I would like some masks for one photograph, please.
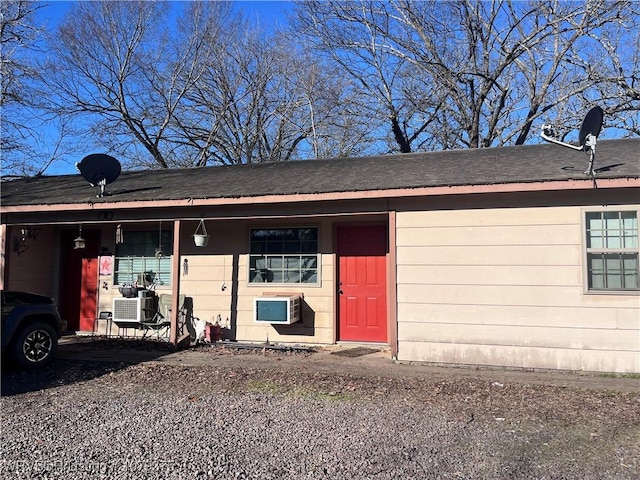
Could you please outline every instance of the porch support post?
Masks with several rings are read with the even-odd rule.
[[[180,311],[179,299],[180,287],[179,283],[180,279],[180,230],[181,224],[180,220],[174,220],[173,237],[172,266],[172,274],[171,278],[172,292],[172,297],[171,310],[173,313],[170,320],[171,324],[170,329],[170,342],[175,346],[178,344],[178,319]]]
[[[0,289],[4,290],[6,286],[7,266],[7,260],[9,256],[8,246],[11,243],[7,241],[8,228],[6,224],[2,223],[0,226]]]
[[[388,339],[391,349],[391,355],[394,360],[398,357],[398,329],[397,306],[397,240],[396,211],[389,210],[388,215],[388,251],[387,267],[388,303],[387,307],[388,313]]]

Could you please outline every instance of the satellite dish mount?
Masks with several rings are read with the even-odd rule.
[[[77,163],[76,167],[80,172],[84,179],[92,186],[100,186],[100,193],[96,196],[99,198],[109,195],[105,190],[106,185],[115,181],[121,172],[121,166],[118,160],[106,154],[92,154],[83,158],[81,162]]]
[[[576,150],[588,152],[590,156],[588,166],[584,173],[594,178],[595,172],[593,168],[595,159],[597,138],[601,131],[603,123],[603,111],[601,107],[597,106],[591,109],[586,115],[582,123],[579,133],[579,146],[574,145],[560,141],[555,138],[555,131],[551,125],[542,125],[541,137],[546,141]]]

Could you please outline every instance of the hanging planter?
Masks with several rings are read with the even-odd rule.
[[[206,227],[203,219],[201,219],[193,235],[194,242],[196,247],[206,247],[208,244],[210,236],[207,233]]]

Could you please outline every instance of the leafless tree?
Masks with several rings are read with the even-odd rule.
[[[396,142],[396,151],[404,152],[416,149],[472,148],[524,143],[532,139],[531,129],[536,121],[551,118],[560,123],[576,123],[585,98],[611,102],[622,90],[632,100],[639,72],[637,49],[617,64],[610,62],[608,86],[619,85],[605,98],[597,94],[604,83],[596,80],[594,63],[585,62],[585,52],[591,52],[591,58],[620,57],[616,35],[631,22],[637,26],[638,8],[633,2],[596,0],[576,3],[551,0],[526,2],[465,0],[455,2],[396,0],[343,2],[330,0],[301,2],[297,24],[317,50],[327,54],[370,93],[369,112],[386,123]],[[637,114],[637,108],[626,101],[625,106]],[[637,30],[625,37],[637,40]]]
[[[38,72],[34,65],[34,56],[39,51],[38,42],[43,38],[44,28],[35,24],[35,13],[44,6],[33,2],[22,0],[7,0],[0,3],[0,107],[2,111],[0,129],[3,176],[39,175],[44,173],[59,156],[63,147],[64,129],[59,130],[55,135],[43,135],[43,130],[50,121],[39,108],[41,103],[36,84]]]
[[[27,102],[24,96],[22,79],[32,75],[31,67],[24,61],[23,52],[33,49],[39,33],[33,22],[32,16],[39,7],[27,1],[15,0],[9,0],[0,4],[0,42],[1,54],[0,71],[2,75],[0,79],[0,107],[4,107],[12,102],[19,103]]]
[[[180,136],[173,127],[172,119],[180,109],[186,93],[202,73],[199,59],[208,57],[210,48],[203,40],[202,31],[218,30],[228,8],[222,3],[198,4],[188,5],[186,16],[170,32],[167,22],[169,4],[162,2],[119,2],[99,1],[74,4],[51,44],[51,55],[45,69],[48,73],[46,80],[52,91],[57,93],[56,112],[67,117],[75,117],[76,121],[86,124],[90,130],[107,148],[124,156],[125,163],[135,166],[169,167],[183,164],[185,155],[181,148]],[[217,13],[208,13],[215,8]]]
[[[288,159],[298,142],[304,138],[304,133],[293,128],[290,120],[295,114],[295,103],[286,98],[289,91],[282,75],[284,52],[252,31],[239,19],[226,25],[227,34],[224,41],[212,39],[208,42],[216,45],[214,57],[207,59],[203,75],[188,96],[189,109],[178,121],[187,141],[201,152],[198,166],[211,162],[221,164],[250,163]]]
[[[51,90],[57,92],[56,113],[87,125],[94,136],[111,151],[119,154],[128,167],[158,168],[280,161],[317,156],[331,152],[340,155],[363,149],[367,136],[362,124],[358,126],[349,112],[349,84],[332,78],[312,60],[303,60],[303,51],[283,35],[267,34],[249,26],[240,13],[234,13],[228,2],[192,2],[181,5],[180,12],[171,12],[167,3],[134,1],[128,2],[99,1],[75,4],[52,42],[52,56],[46,69]],[[169,18],[178,19],[176,25],[169,25]]]
[[[593,89],[586,92],[582,99],[583,104],[591,104],[594,100],[603,104],[605,111],[605,126],[630,135],[640,136],[640,2],[631,2],[626,9],[620,10],[620,21],[606,29],[588,31],[588,37],[600,47],[598,49],[583,49],[580,55],[576,55],[576,65],[590,81],[593,85]]]
[[[367,137],[363,124],[357,125],[349,111],[349,86],[305,56],[285,37],[280,35],[266,36],[261,32],[251,29],[241,19],[227,26],[228,38],[216,48],[216,59],[209,62],[206,72],[189,95],[190,110],[180,122],[186,139],[203,153],[199,165],[212,161],[219,164],[254,163],[326,156],[343,156],[364,148]]]
[[[294,89],[299,92],[301,109],[300,122],[307,125],[309,133],[305,148],[298,153],[301,157],[310,159],[342,157],[375,153],[376,136],[372,135],[371,118],[364,115],[362,105],[366,104],[367,99],[360,88],[354,86],[351,80],[342,76],[340,71],[306,53],[299,59]]]
[[[360,92],[360,102],[356,106],[361,115],[367,118],[371,131],[377,132],[378,140],[391,145],[390,149],[408,153],[438,112],[439,100],[421,94],[421,106],[425,107],[428,100],[432,100],[433,111],[418,110],[410,95],[418,87],[409,73],[413,67],[402,55],[396,55],[389,45],[392,35],[403,35],[395,29],[399,26],[393,15],[394,11],[387,2],[345,2],[331,0],[327,1],[310,1],[300,3],[298,14],[294,22],[294,30],[306,33],[306,40],[317,55],[326,55],[353,81]]]
[[[14,168],[29,155],[44,159],[21,170],[34,174],[41,173],[68,148],[63,135],[77,135],[76,151],[105,150],[119,157],[128,168],[171,168],[458,148],[473,148],[525,143],[537,140],[536,123],[553,123],[574,131],[587,109],[596,102],[605,108],[607,125],[617,136],[639,134],[640,4],[629,1],[564,2],[559,0],[499,1],[326,0],[298,2],[295,19],[287,31],[266,33],[248,22],[227,2],[194,2],[100,1],[75,3],[45,47],[48,60],[34,68],[20,53],[36,45],[33,12],[40,4],[17,0],[2,1],[2,146],[5,171],[8,158],[16,158]],[[54,126],[62,136],[45,145],[45,131]]]

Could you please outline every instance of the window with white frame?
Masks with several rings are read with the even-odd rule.
[[[249,278],[249,283],[318,284],[319,278],[318,229],[313,227],[301,228],[278,228],[252,229],[250,235]]]
[[[147,285],[152,284],[170,286],[171,280],[171,256],[173,240],[171,230],[160,231],[123,231],[123,243],[117,243],[114,270],[114,285],[130,284]],[[157,253],[160,248],[163,254]]]
[[[585,217],[586,229],[586,242],[588,287],[589,291],[631,291],[640,289],[639,278],[639,250],[638,211],[609,211],[587,212]]]

